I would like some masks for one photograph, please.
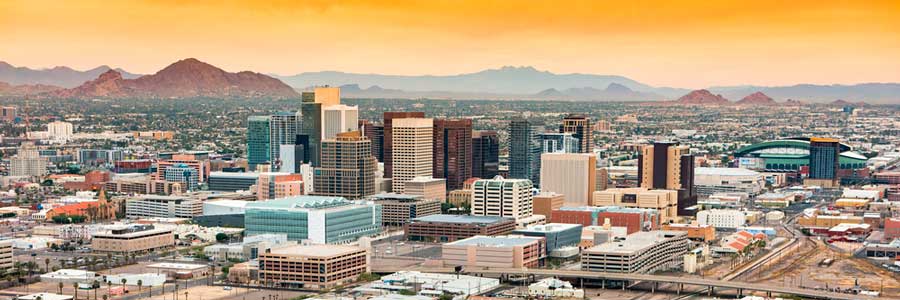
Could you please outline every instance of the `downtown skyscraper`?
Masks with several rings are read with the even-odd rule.
[[[300,122],[300,117],[297,113],[291,112],[280,112],[269,116],[269,154],[270,162],[273,166],[280,164],[281,145],[295,145],[296,137],[299,132]]]
[[[270,142],[270,118],[267,116],[248,116],[247,135],[247,143],[248,171],[255,171],[257,165],[266,164],[270,162],[271,153]]]
[[[428,118],[399,118],[392,121],[392,153],[393,161],[392,190],[396,193],[403,193],[405,190],[405,184],[417,177],[431,177],[433,169],[433,120]]]
[[[509,156],[509,177],[517,179],[530,179],[535,186],[540,185],[540,165],[541,145],[538,126],[533,122],[523,118],[517,118],[510,121],[509,132],[510,139]]]
[[[652,145],[643,146],[638,157],[638,174],[640,182],[640,187],[650,189],[664,189],[678,191],[677,215],[682,216],[691,216],[696,212],[693,207],[697,205],[697,197],[694,186],[694,157],[690,152],[690,148],[686,146],[680,146],[676,143],[668,142],[656,142]]]
[[[472,177],[483,178],[492,178],[498,175],[499,169],[499,139],[496,131],[474,131],[472,137]]]
[[[464,182],[472,176],[472,119],[434,119],[433,135],[433,177],[446,179],[446,186],[447,190],[456,190],[462,188]]]
[[[593,153],[592,130],[592,125],[588,116],[581,114],[569,114],[563,119],[559,129],[559,133],[571,133],[573,137],[578,139],[579,143],[578,153]]]
[[[375,179],[377,167],[377,161],[371,154],[371,141],[366,138],[358,131],[352,131],[337,134],[336,138],[324,139],[321,145],[321,166],[314,168],[314,190],[316,195],[331,196],[339,196],[351,199],[356,199],[375,194]]]
[[[383,134],[384,138],[383,143],[384,178],[393,178],[393,119],[410,118],[424,118],[425,116],[424,112],[384,112],[383,117]]]

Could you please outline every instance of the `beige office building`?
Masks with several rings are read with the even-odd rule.
[[[564,195],[556,193],[550,192],[543,192],[533,197],[533,213],[539,215],[544,215],[548,220],[551,219],[551,215],[553,210],[557,210],[564,206],[565,200]]]
[[[546,256],[546,243],[543,237],[534,237],[518,235],[500,236],[482,236],[481,235],[443,244],[442,249],[442,257],[446,266],[488,267],[505,268],[537,267],[541,259]]]
[[[93,251],[102,252],[128,253],[137,252],[148,252],[166,248],[173,247],[175,243],[173,230],[169,229],[156,228],[151,225],[131,225],[117,228],[104,232],[100,232],[93,234],[92,243],[91,243]]]
[[[431,177],[433,169],[433,139],[433,120],[429,118],[401,118],[392,120],[392,191],[396,193],[404,193],[407,182],[417,177]]]
[[[615,206],[656,209],[660,214],[660,222],[667,223],[674,221],[677,217],[677,202],[678,192],[673,190],[650,190],[643,188],[613,188],[602,191],[594,192],[592,206]]]
[[[382,223],[387,226],[401,226],[408,223],[413,219],[433,215],[437,215],[441,213],[441,205],[442,201],[435,199],[427,199],[419,195],[409,195],[388,193],[372,195],[372,199],[375,204],[380,204],[382,208]]]
[[[5,274],[9,272],[14,266],[13,244],[11,240],[2,240],[0,243],[0,274]]]
[[[314,91],[314,102],[322,104],[323,107],[340,104],[340,88],[336,87],[317,87]]]
[[[351,199],[356,199],[375,194],[375,179],[377,168],[376,158],[371,153],[371,141],[362,136],[358,130],[344,133],[337,134],[336,138],[323,140],[320,148],[321,160],[321,167],[314,168],[314,195],[339,196]]]
[[[541,155],[541,191],[563,194],[565,201],[565,206],[586,206],[590,204],[593,193],[596,188],[596,156],[593,154],[571,153],[546,153]]]
[[[651,189],[664,187],[666,189],[677,190],[682,188],[682,180],[681,176],[682,172],[682,157],[686,155],[690,154],[690,148],[686,146],[669,145],[668,143],[659,143],[652,145],[646,145],[641,148],[640,171],[640,187]],[[666,170],[656,170],[654,165],[664,165]],[[665,154],[659,153],[654,153],[658,150],[662,152],[663,148],[666,152]],[[660,164],[657,158],[660,158],[664,164]],[[664,182],[655,182],[655,180],[666,181]]]
[[[259,253],[259,282],[267,286],[321,290],[332,288],[353,282],[362,274],[368,271],[368,265],[367,251],[363,248],[353,246],[337,245],[294,245],[272,249],[265,253]]]
[[[417,177],[409,181],[405,185],[404,194],[411,195],[418,195],[423,197],[423,199],[430,199],[428,200],[436,199],[443,203],[447,199],[446,184],[446,179],[435,178],[429,177]]]

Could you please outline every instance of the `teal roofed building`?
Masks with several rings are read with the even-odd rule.
[[[739,149],[735,151],[734,155],[738,161],[738,167],[756,170],[760,170],[774,172],[794,172],[798,171],[803,167],[808,167],[810,163],[810,138],[790,138],[763,142],[747,146]],[[866,167],[867,158],[864,156],[854,151],[852,147],[844,143],[840,143],[839,169],[858,169]]]
[[[350,201],[342,197],[308,196],[296,196],[291,197],[251,203],[247,204],[244,218],[246,235],[273,233],[280,233],[287,234],[289,240],[298,241],[308,240],[315,243],[330,244],[350,243],[361,237],[377,235],[382,232],[382,206],[370,202]]]

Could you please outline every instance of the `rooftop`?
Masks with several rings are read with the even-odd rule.
[[[694,169],[695,175],[712,175],[735,176],[756,176],[761,174],[757,172],[748,169],[740,168],[722,168],[702,167],[698,167]]]
[[[425,222],[454,223],[481,224],[491,224],[506,221],[513,221],[513,219],[494,216],[483,216],[461,215],[456,215],[440,214],[438,215],[431,215],[417,218],[412,221]]]
[[[401,200],[410,201],[422,199],[425,196],[419,195],[402,194],[396,193],[381,193],[371,196],[375,200]]]
[[[324,245],[318,244],[316,245],[294,245],[276,248],[271,249],[271,254],[292,255],[299,255],[309,257],[329,257],[339,255],[350,254],[364,249],[358,247],[342,245]]]
[[[353,203],[341,197],[313,196],[303,195],[305,196],[296,196],[265,201],[247,203],[246,209],[258,208],[259,209],[317,209],[348,205]]]
[[[528,232],[558,232],[570,229],[581,228],[582,226],[578,224],[553,223],[552,223],[537,225],[528,226],[527,228],[520,229],[516,229],[513,233]]]
[[[523,246],[528,245],[543,238],[539,237],[528,237],[519,235],[497,236],[482,236],[475,236],[449,243],[444,245],[464,246],[473,245],[481,247],[506,247]]]

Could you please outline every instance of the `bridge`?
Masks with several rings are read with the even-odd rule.
[[[685,285],[707,287],[709,295],[713,293],[715,288],[736,290],[740,296],[746,291],[764,292],[770,297],[774,294],[785,294],[817,299],[840,300],[878,299],[884,298],[866,296],[792,287],[781,287],[770,284],[760,284],[701,278],[643,274],[583,271],[575,270],[544,269],[488,268],[465,268],[464,272],[468,274],[495,277],[501,277],[512,275],[573,278],[593,280],[609,280],[631,282],[648,282],[653,284],[652,289],[655,293],[656,288],[660,283],[677,285],[679,295]],[[403,268],[407,270],[436,273],[454,273],[453,268],[432,268]],[[387,273],[399,271],[402,269],[381,267],[383,268],[373,268],[372,272],[381,273]]]

